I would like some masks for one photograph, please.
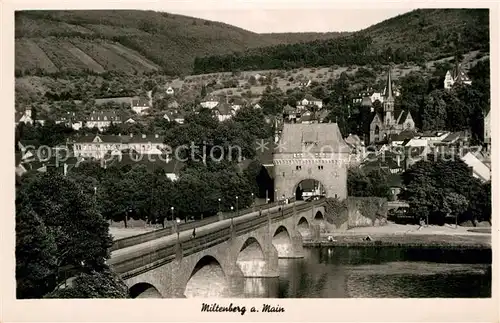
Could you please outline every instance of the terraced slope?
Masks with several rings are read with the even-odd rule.
[[[117,11],[103,10],[93,11],[24,11],[16,13],[16,75],[51,73],[62,71],[91,71],[97,73],[108,71],[116,71],[124,73],[138,73],[161,70],[171,74],[187,74],[192,71],[195,56],[226,54],[247,49],[285,43],[305,41],[314,38],[326,39],[337,37],[339,33],[271,34],[258,34],[225,24],[194,18],[150,11],[124,10]]]

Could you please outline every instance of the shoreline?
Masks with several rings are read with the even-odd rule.
[[[310,240],[303,240],[303,247],[400,247],[434,249],[436,248],[443,249],[464,249],[491,250],[491,235],[480,234],[474,235],[458,235],[436,234],[387,234],[365,233],[343,235],[338,233],[324,235],[317,241]],[[327,241],[327,235],[332,235],[334,241]],[[368,236],[371,240],[365,240]]]

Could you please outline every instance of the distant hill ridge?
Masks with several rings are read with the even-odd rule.
[[[215,54],[223,54],[277,44],[338,37],[342,33],[311,33],[259,34],[222,23],[184,16],[150,11],[126,10],[114,11],[110,10],[78,11],[26,11],[16,12],[15,34],[16,38],[16,75],[27,74],[55,73],[61,71],[86,71],[100,73],[107,71],[117,71],[125,73],[139,73],[161,70],[173,75],[188,74],[193,70],[194,57]]]
[[[339,65],[353,65],[386,64],[390,62],[401,63],[411,62],[420,63],[477,50],[489,52],[489,9],[419,9],[387,20],[363,30],[345,36],[332,39],[315,40],[307,43],[283,44],[260,48],[249,49],[244,52],[240,52],[224,55],[214,55],[195,58],[194,73],[198,74],[236,70],[269,69],[287,69],[307,66],[312,67]]]
[[[296,33],[258,34],[226,24],[191,17],[151,11],[124,10],[68,11],[28,11],[16,12],[16,76],[31,74],[43,75],[61,72],[93,73],[116,72],[130,74],[162,71],[171,75],[185,75],[193,72],[200,73],[242,70],[297,67],[342,64],[364,64],[392,57],[399,61],[435,59],[453,54],[456,45],[464,52],[478,49],[489,52],[489,10],[463,9],[421,9],[395,17],[355,33]]]

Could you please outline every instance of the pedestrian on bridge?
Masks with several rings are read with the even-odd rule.
[[[193,238],[197,237],[196,236],[195,228],[193,228],[192,237]]]

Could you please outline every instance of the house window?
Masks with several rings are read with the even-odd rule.
[[[301,166],[299,164],[297,167],[296,165],[296,170],[301,170]]]
[[[285,172],[284,173],[283,171],[282,176],[285,177]]]
[[[323,165],[319,165],[318,168],[319,170],[323,170]]]

